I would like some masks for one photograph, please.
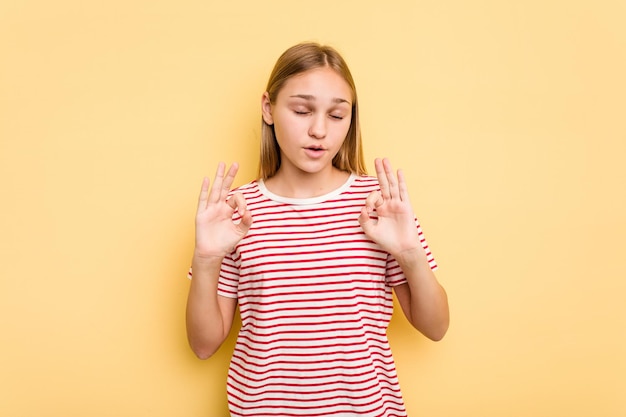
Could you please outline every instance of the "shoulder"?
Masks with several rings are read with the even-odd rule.
[[[250,182],[237,187],[231,190],[228,195],[228,198],[235,194],[241,194],[245,200],[248,206],[249,210],[253,211],[261,207],[267,206],[270,202],[270,201],[264,193],[261,188],[258,180],[254,180]]]
[[[244,184],[233,189],[229,192],[229,196],[235,193],[240,193],[244,195],[245,196],[251,194],[258,193],[259,191],[259,184],[257,180],[253,180],[246,184]]]
[[[361,200],[366,198],[372,192],[380,190],[378,179],[376,177],[365,175],[354,175],[348,187],[343,190],[340,195],[340,198],[345,199],[352,199]]]
[[[380,188],[379,182],[377,177],[368,175],[360,175],[355,177],[353,182],[351,185],[352,189],[365,191],[367,190],[372,191],[379,190]]]

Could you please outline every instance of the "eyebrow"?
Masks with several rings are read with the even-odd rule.
[[[300,98],[309,101],[315,101],[316,97],[312,95],[304,94],[295,94],[297,95],[292,95],[289,97],[294,98]],[[347,100],[340,98],[334,98],[332,101],[335,103],[346,103],[350,105],[352,104]]]

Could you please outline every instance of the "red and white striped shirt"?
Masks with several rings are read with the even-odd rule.
[[[227,387],[229,408],[232,416],[375,416],[379,417],[407,416],[386,332],[393,310],[392,287],[405,283],[406,279],[396,261],[365,235],[357,219],[368,195],[380,187],[376,177],[351,175],[345,185],[326,195],[308,199],[293,199],[277,196],[267,190],[262,181],[254,181],[237,189],[245,198],[254,221],[249,231],[223,263],[218,286],[218,295],[238,299],[242,323],[228,373]],[[416,219],[416,224],[431,267],[435,269],[436,265]]]

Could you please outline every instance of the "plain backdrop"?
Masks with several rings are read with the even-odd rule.
[[[289,46],[307,39],[331,44],[341,51],[351,66],[359,94],[366,158],[373,173],[373,158],[385,156],[405,171],[414,207],[440,267],[438,277],[449,293],[452,322],[447,338],[435,344],[411,329],[403,315],[395,314],[389,332],[407,408],[411,416],[448,417],[623,417],[626,413],[626,306],[626,191],[626,4],[623,0],[571,1],[377,1],[337,2],[154,0],[78,1],[3,0],[0,11],[0,415],[20,417],[209,417],[226,415],[225,377],[234,337],[210,361],[198,361],[187,346],[184,319],[196,200],[203,175],[213,176],[218,161],[241,163],[237,185],[252,180],[256,175],[260,127],[260,98],[275,59]]]

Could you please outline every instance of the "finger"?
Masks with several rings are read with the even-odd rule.
[[[198,210],[205,208],[207,205],[208,195],[208,191],[210,182],[208,178],[209,177],[204,177],[203,180],[199,197],[198,206]]]
[[[245,215],[244,214],[247,210],[247,203],[245,199],[241,193],[234,193],[227,201],[228,205],[234,210],[237,210],[238,214],[241,216]]]
[[[378,191],[374,191],[370,193],[366,199],[365,204],[365,209],[366,209],[368,213],[373,211],[378,207],[383,204],[384,201],[381,192]]]
[[[358,218],[359,223],[363,229],[367,236],[371,228],[371,218],[368,211],[366,207],[363,207],[360,214]]]
[[[240,216],[240,221],[237,225],[237,227],[242,234],[246,234],[250,227],[252,223],[252,218],[251,214],[247,209],[247,203],[245,199],[241,193],[234,193],[231,197],[227,202],[232,208],[237,210],[237,211]]]
[[[246,234],[252,224],[253,220],[250,211],[246,210],[243,214],[241,220],[241,221],[238,226],[238,227],[242,233],[242,234]]]
[[[385,173],[382,160],[376,157],[375,162],[375,166],[376,174],[378,178],[381,192],[383,199],[390,199],[389,185],[387,177]]]
[[[400,197],[402,201],[410,201],[409,197],[408,188],[405,180],[404,173],[402,170],[398,170],[398,184]]]
[[[387,158],[384,158],[382,162],[383,162],[383,167],[387,181],[390,197],[393,199],[399,199],[399,193],[398,182],[397,180],[390,162]]]
[[[238,163],[233,163],[230,167],[224,179],[222,184],[220,197],[223,201],[227,196],[230,191],[232,185],[234,181],[236,174],[238,171]]]
[[[213,183],[213,185],[210,190],[208,198],[208,203],[216,203],[219,201],[221,194],[221,190],[224,178],[225,165],[223,162],[219,162]]]

